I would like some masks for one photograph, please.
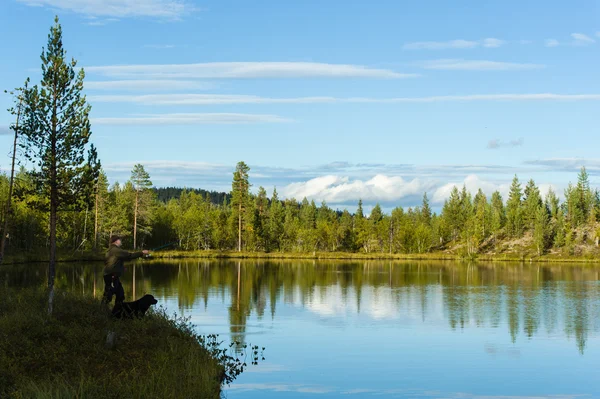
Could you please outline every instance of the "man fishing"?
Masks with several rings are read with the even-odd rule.
[[[102,302],[106,304],[111,303],[113,295],[116,295],[116,299],[115,306],[123,302],[125,298],[123,286],[120,281],[120,277],[124,272],[124,261],[136,259],[149,254],[148,250],[132,253],[121,249],[122,241],[120,236],[114,235],[110,237],[110,245],[105,257],[104,279],[105,287]]]

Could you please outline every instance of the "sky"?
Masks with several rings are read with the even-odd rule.
[[[582,166],[586,166],[593,186],[600,186],[600,78],[600,1],[590,1],[411,1],[381,0],[374,2],[350,0],[259,1],[147,0],[1,0],[0,5],[0,30],[6,62],[0,63],[0,89],[19,87],[28,76],[39,83],[40,54],[56,14],[63,27],[65,49],[86,72],[85,92],[92,107],[92,138],[110,182],[127,180],[134,163],[144,164],[156,186],[184,186],[229,192],[235,163],[243,161],[249,165],[252,190],[277,188],[280,197],[325,201],[332,207],[354,209],[360,197],[368,207],[380,202],[384,208],[418,205],[425,191],[435,207],[439,207],[455,184],[476,192],[480,187],[488,196],[497,189],[506,197],[512,177],[517,174],[522,182],[533,178],[544,193],[552,186],[560,195]],[[12,140],[7,127],[14,122],[9,112],[0,112],[0,170],[7,171]],[[0,95],[0,110],[11,106],[11,97]]]

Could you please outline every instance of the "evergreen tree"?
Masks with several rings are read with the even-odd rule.
[[[283,229],[285,218],[285,211],[281,202],[278,197],[278,193],[275,187],[271,199],[269,213],[269,226],[268,228],[271,245],[277,248],[280,252],[282,249],[281,244],[283,233]]]
[[[559,200],[552,188],[549,188],[545,201],[546,208],[547,208],[550,214],[551,219],[556,220],[558,216],[559,206]]]
[[[132,170],[130,179],[135,192],[133,218],[133,248],[137,250],[138,226],[142,224],[145,234],[149,233],[148,229],[150,217],[149,214],[149,208],[151,205],[151,195],[150,188],[153,186],[149,175],[141,164],[136,164]]]
[[[242,248],[242,226],[244,219],[244,212],[248,206],[250,185],[249,180],[248,173],[250,169],[244,162],[239,162],[234,173],[232,185],[232,205],[235,209],[238,221],[238,251],[241,252]]]
[[[530,179],[524,190],[523,213],[523,221],[526,227],[533,230],[536,221],[538,210],[542,205],[542,201],[540,193],[533,179]]]
[[[520,237],[523,233],[522,196],[521,185],[516,175],[515,175],[512,182],[506,207],[507,227],[507,233],[512,237]]]
[[[491,229],[494,236],[494,241],[496,240],[498,235],[504,226],[506,221],[505,211],[501,194],[497,190],[492,194],[491,203]]]
[[[549,236],[549,224],[548,215],[547,211],[545,207],[540,205],[537,209],[535,218],[533,235],[538,254],[541,256],[545,251],[547,247],[547,243]]]
[[[49,310],[51,314],[53,300],[57,243],[57,221],[59,209],[81,204],[80,188],[91,184],[83,179],[91,177],[85,173],[86,162],[85,155],[91,133],[89,115],[91,107],[86,103],[86,98],[82,93],[85,74],[82,68],[76,73],[76,60],[67,61],[62,39],[62,29],[56,16],[54,26],[51,27],[47,46],[42,53],[42,79],[39,87],[36,85],[24,92],[24,123],[21,132],[24,138],[24,147],[27,160],[38,166],[35,174],[37,183],[49,202],[49,237],[50,257],[48,279],[48,286],[50,290]]]
[[[426,226],[430,226],[431,222],[432,214],[427,195],[427,193],[424,193],[422,201],[421,212],[422,219]]]

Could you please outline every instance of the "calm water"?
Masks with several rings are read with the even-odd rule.
[[[266,347],[266,361],[247,370],[225,393],[228,398],[311,398],[355,397],[528,399],[539,398],[600,398],[600,268],[580,266],[552,266],[492,264],[465,265],[453,263],[327,262],[204,261],[158,262],[136,262],[135,271],[131,264],[123,280],[128,299],[152,292],[169,311],[189,316],[202,333],[217,333],[226,338]],[[101,264],[76,265],[64,264],[58,268],[57,285],[63,288],[102,295]],[[45,265],[29,265],[2,269],[0,280],[9,285],[45,285]]]

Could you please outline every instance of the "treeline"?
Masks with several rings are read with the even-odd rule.
[[[474,196],[464,187],[454,187],[439,214],[432,212],[426,193],[420,206],[407,208],[397,207],[385,214],[379,205],[375,205],[369,214],[365,214],[360,200],[355,213],[331,209],[324,201],[319,205],[306,199],[280,199],[276,190],[269,195],[262,186],[254,193],[250,192],[249,168],[240,161],[234,174],[231,192],[227,194],[174,188],[154,189],[149,176],[142,165],[136,165],[128,182],[109,185],[106,176],[101,173],[86,210],[64,212],[60,214],[57,238],[59,248],[65,251],[81,251],[105,248],[110,234],[124,234],[127,246],[150,248],[173,242],[182,250],[224,250],[304,252],[333,251],[376,253],[422,253],[450,249],[467,256],[483,252],[508,252],[513,244],[525,246],[539,254],[559,250],[571,255],[584,245],[598,245],[598,221],[600,213],[600,196],[597,190],[591,190],[587,171],[582,167],[575,185],[568,184],[562,203],[551,189],[543,198],[533,179],[523,185],[515,175],[506,201],[497,191],[488,198],[480,189]],[[31,175],[22,169],[16,177],[16,197],[9,238],[8,253],[45,249],[48,244],[48,214],[27,205],[38,201]],[[0,195],[6,200],[8,179],[0,176]]]

